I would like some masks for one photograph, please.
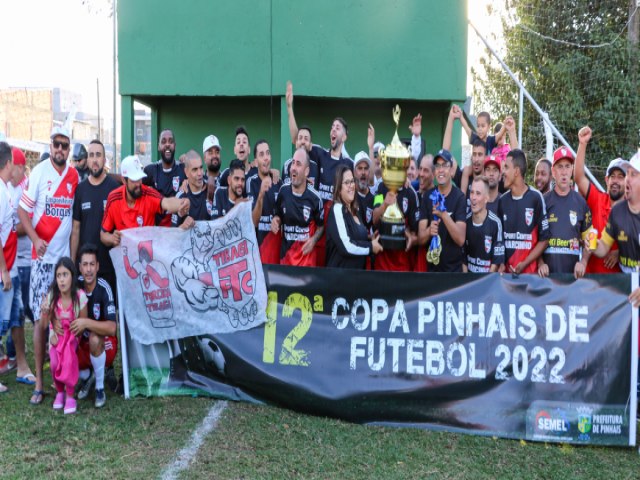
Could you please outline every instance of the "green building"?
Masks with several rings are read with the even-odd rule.
[[[366,150],[367,126],[370,121],[375,126],[377,139],[389,144],[394,128],[391,110],[397,102],[402,108],[399,136],[410,136],[408,126],[415,114],[423,113],[423,133],[429,153],[440,148],[450,103],[463,101],[466,97],[467,45],[466,0],[318,0],[187,0],[180,2],[161,0],[118,1],[118,43],[119,89],[122,99],[122,155],[136,153],[134,102],[141,102],[151,108],[151,155],[155,161],[158,133],[165,128],[173,128],[177,143],[176,156],[192,148],[200,152],[203,138],[212,132],[221,140],[223,168],[232,159],[235,126],[246,125],[252,143],[261,137],[270,141],[274,166],[278,166],[291,156],[292,149],[284,97],[287,79],[293,81],[295,98],[294,108],[298,125],[307,124],[313,129],[313,142],[328,147],[331,122],[335,116],[343,116],[349,124],[349,137],[346,146],[352,158],[358,150]]]

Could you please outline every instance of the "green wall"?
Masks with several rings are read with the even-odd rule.
[[[284,95],[285,81],[291,78],[299,95],[347,98],[393,98],[436,100],[464,100],[466,87],[466,47],[467,41],[466,0],[357,0],[346,2],[339,0],[234,0],[186,0],[179,2],[164,0],[138,0],[118,3],[118,50],[120,93],[125,95],[250,96]]]

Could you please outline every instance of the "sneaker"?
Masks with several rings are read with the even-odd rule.
[[[54,410],[59,410],[63,408],[65,404],[65,393],[63,392],[58,392],[54,400],[53,407]]]
[[[105,382],[108,387],[111,391],[115,393],[117,389],[118,384],[118,380],[115,373],[115,369],[112,367],[110,367],[106,369],[105,374]]]
[[[83,400],[88,397],[91,391],[95,384],[95,376],[92,370],[90,376],[85,380],[81,382],[80,387],[77,394],[78,400]]]
[[[65,402],[64,409],[64,414],[72,414],[76,413],[77,408],[77,404],[75,399],[72,397],[68,397]]]
[[[96,389],[95,394],[95,402],[94,404],[95,408],[101,408],[105,405],[106,401],[106,395],[104,389]]]

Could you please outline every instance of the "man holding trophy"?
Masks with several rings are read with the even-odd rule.
[[[391,144],[383,149],[381,147],[378,154],[381,158],[382,174],[383,182],[379,185],[374,201],[373,223],[374,229],[380,231],[380,242],[384,249],[376,258],[375,270],[392,271],[412,271],[409,252],[417,245],[418,207],[418,198],[416,193],[410,186],[406,185],[406,173],[410,159],[410,152],[401,142],[397,133],[400,115],[400,108],[396,105],[393,114],[396,130]]]

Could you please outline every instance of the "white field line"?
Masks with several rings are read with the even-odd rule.
[[[180,472],[188,468],[208,434],[216,427],[221,415],[227,406],[227,401],[217,401],[211,408],[206,416],[198,427],[191,436],[190,440],[184,448],[178,452],[174,461],[164,469],[160,476],[161,480],[170,480],[177,479]]]

